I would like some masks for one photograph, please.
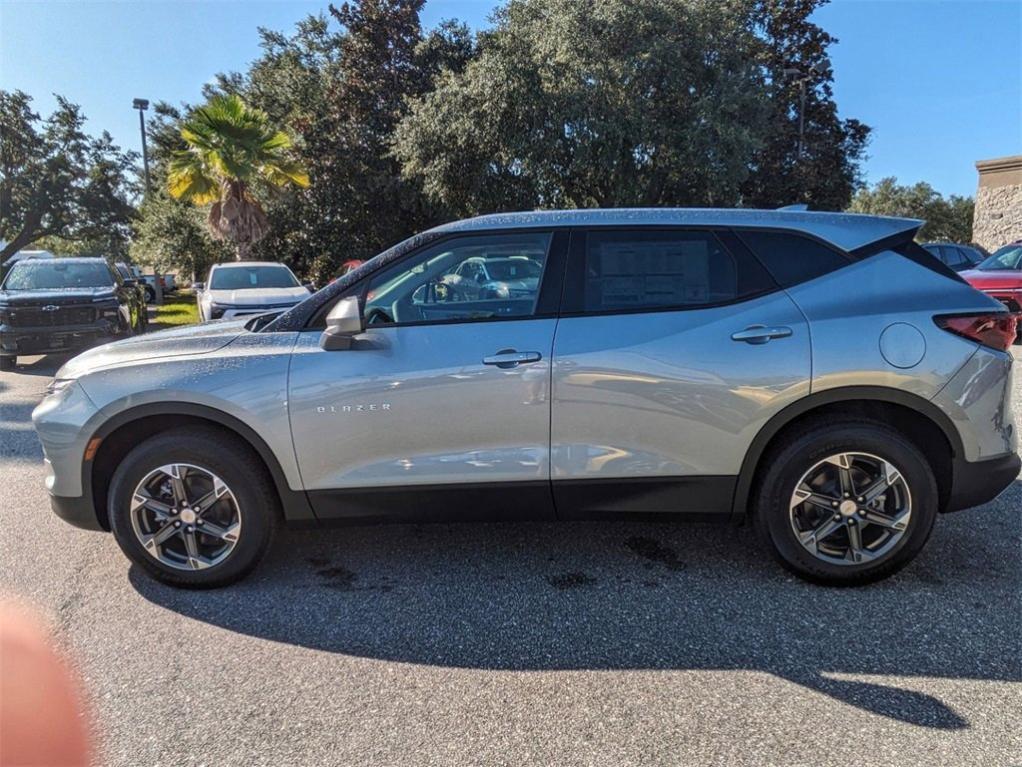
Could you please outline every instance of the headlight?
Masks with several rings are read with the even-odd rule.
[[[46,387],[46,393],[49,395],[55,394],[65,390],[75,383],[77,379],[71,378],[53,378]]]
[[[105,297],[101,299],[94,300],[93,304],[96,311],[96,317],[100,319],[118,320],[120,312],[119,304],[116,300]]]

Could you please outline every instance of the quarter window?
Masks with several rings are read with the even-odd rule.
[[[782,232],[760,231],[740,231],[739,236],[767,268],[773,277],[781,286],[786,287],[810,280],[849,265],[849,260],[836,251],[822,244],[803,236]]]
[[[528,317],[535,313],[552,235],[548,233],[516,234],[467,236],[445,241],[422,251],[373,277],[368,285],[365,296],[364,315],[368,324],[401,324],[448,321]]]
[[[590,231],[587,236],[585,254],[584,310],[590,312],[674,308],[688,308],[732,302],[770,289],[773,285],[762,267],[749,259],[738,259],[710,232],[678,231]]]

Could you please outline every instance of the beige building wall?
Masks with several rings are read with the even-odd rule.
[[[979,179],[974,211],[973,241],[992,251],[1005,244],[1022,239],[1022,155],[1018,155],[975,162]]]

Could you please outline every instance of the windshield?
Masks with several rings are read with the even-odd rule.
[[[984,271],[1009,270],[1022,270],[1022,243],[1017,243],[1000,248],[975,268]]]
[[[237,290],[263,288],[287,288],[298,287],[299,283],[289,269],[283,266],[230,266],[232,267],[214,269],[212,275],[209,288],[213,290]]]
[[[111,287],[115,281],[108,266],[104,263],[92,261],[33,261],[20,261],[13,266],[4,283],[4,288],[8,290],[30,290]]]

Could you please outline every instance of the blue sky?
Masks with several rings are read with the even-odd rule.
[[[925,179],[943,193],[974,194],[976,183],[974,160],[1022,153],[1022,0],[837,0],[817,13],[816,21],[841,41],[830,49],[836,73],[835,92],[841,115],[863,120],[875,128],[865,169],[869,181],[892,175],[907,183]],[[202,0],[111,2],[20,2],[0,0],[0,89],[20,88],[35,97],[38,111],[51,110],[55,91],[80,104],[89,118],[89,131],[109,130],[121,146],[139,148],[137,113],[130,108],[134,96],[177,102],[198,100],[203,83],[220,71],[241,70],[259,54],[257,26],[288,31],[303,16],[324,10],[327,2]],[[485,26],[494,3],[489,0],[427,0],[422,20],[429,26],[444,18],[458,18],[477,28]]]

